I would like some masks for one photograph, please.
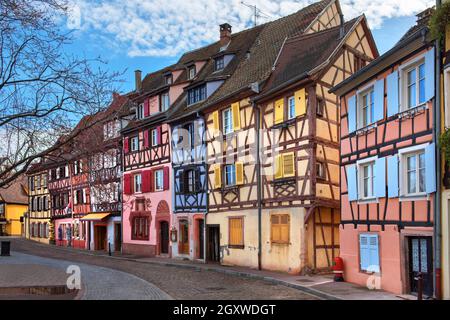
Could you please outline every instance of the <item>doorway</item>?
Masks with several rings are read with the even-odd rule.
[[[163,254],[168,254],[169,252],[169,223],[166,221],[161,221],[160,224],[160,253]]]
[[[179,225],[180,229],[179,250],[180,254],[189,254],[189,231],[188,220],[180,220]]]
[[[208,225],[207,228],[207,260],[211,262],[220,262],[220,226],[218,225]]]
[[[203,219],[199,219],[198,221],[197,219],[198,226],[197,231],[198,229],[198,244],[199,248],[198,255],[198,259],[204,259],[204,221]]]
[[[423,294],[430,297],[433,296],[433,267],[432,244],[432,237],[408,237],[409,253],[409,273],[410,289],[412,293],[418,293],[418,282],[416,279],[421,272],[423,280]]]
[[[114,248],[116,252],[120,252],[121,251],[122,233],[121,223],[115,223],[114,226]]]
[[[106,245],[107,239],[107,230],[106,226],[94,226],[94,240],[95,250],[106,250],[107,244]]]

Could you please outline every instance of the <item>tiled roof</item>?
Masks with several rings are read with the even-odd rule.
[[[15,179],[10,185],[4,188],[0,186],[0,202],[19,204],[28,204],[27,185],[27,179],[26,175],[21,175]]]

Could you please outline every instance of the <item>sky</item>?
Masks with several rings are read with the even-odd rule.
[[[233,25],[233,33],[253,26],[253,11],[238,0],[221,1],[217,0],[125,0],[70,0],[70,16],[64,23],[65,27],[72,32],[74,41],[69,48],[71,52],[88,58],[101,57],[107,64],[103,66],[110,70],[123,72],[124,83],[120,87],[121,92],[132,90],[134,86],[134,70],[141,69],[144,75],[176,62],[182,53],[219,40],[219,25],[226,22]],[[415,24],[416,20],[415,14],[435,4],[435,0],[340,0],[345,19],[348,20],[364,13],[374,36],[380,55],[392,47],[409,28]],[[246,0],[245,3],[256,6],[262,13],[257,23],[264,23],[295,12],[317,0]]]

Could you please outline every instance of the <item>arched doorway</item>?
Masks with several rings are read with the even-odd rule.
[[[165,200],[161,200],[157,205],[156,216],[156,227],[159,229],[157,235],[157,254],[170,254],[169,241],[170,241],[169,236],[170,213],[170,209],[168,204]]]

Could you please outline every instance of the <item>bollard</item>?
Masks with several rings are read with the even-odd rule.
[[[416,275],[418,276],[414,278],[417,282],[417,300],[423,300],[423,277],[421,272],[420,272]]]
[[[10,256],[10,241],[1,241],[1,256]]]

